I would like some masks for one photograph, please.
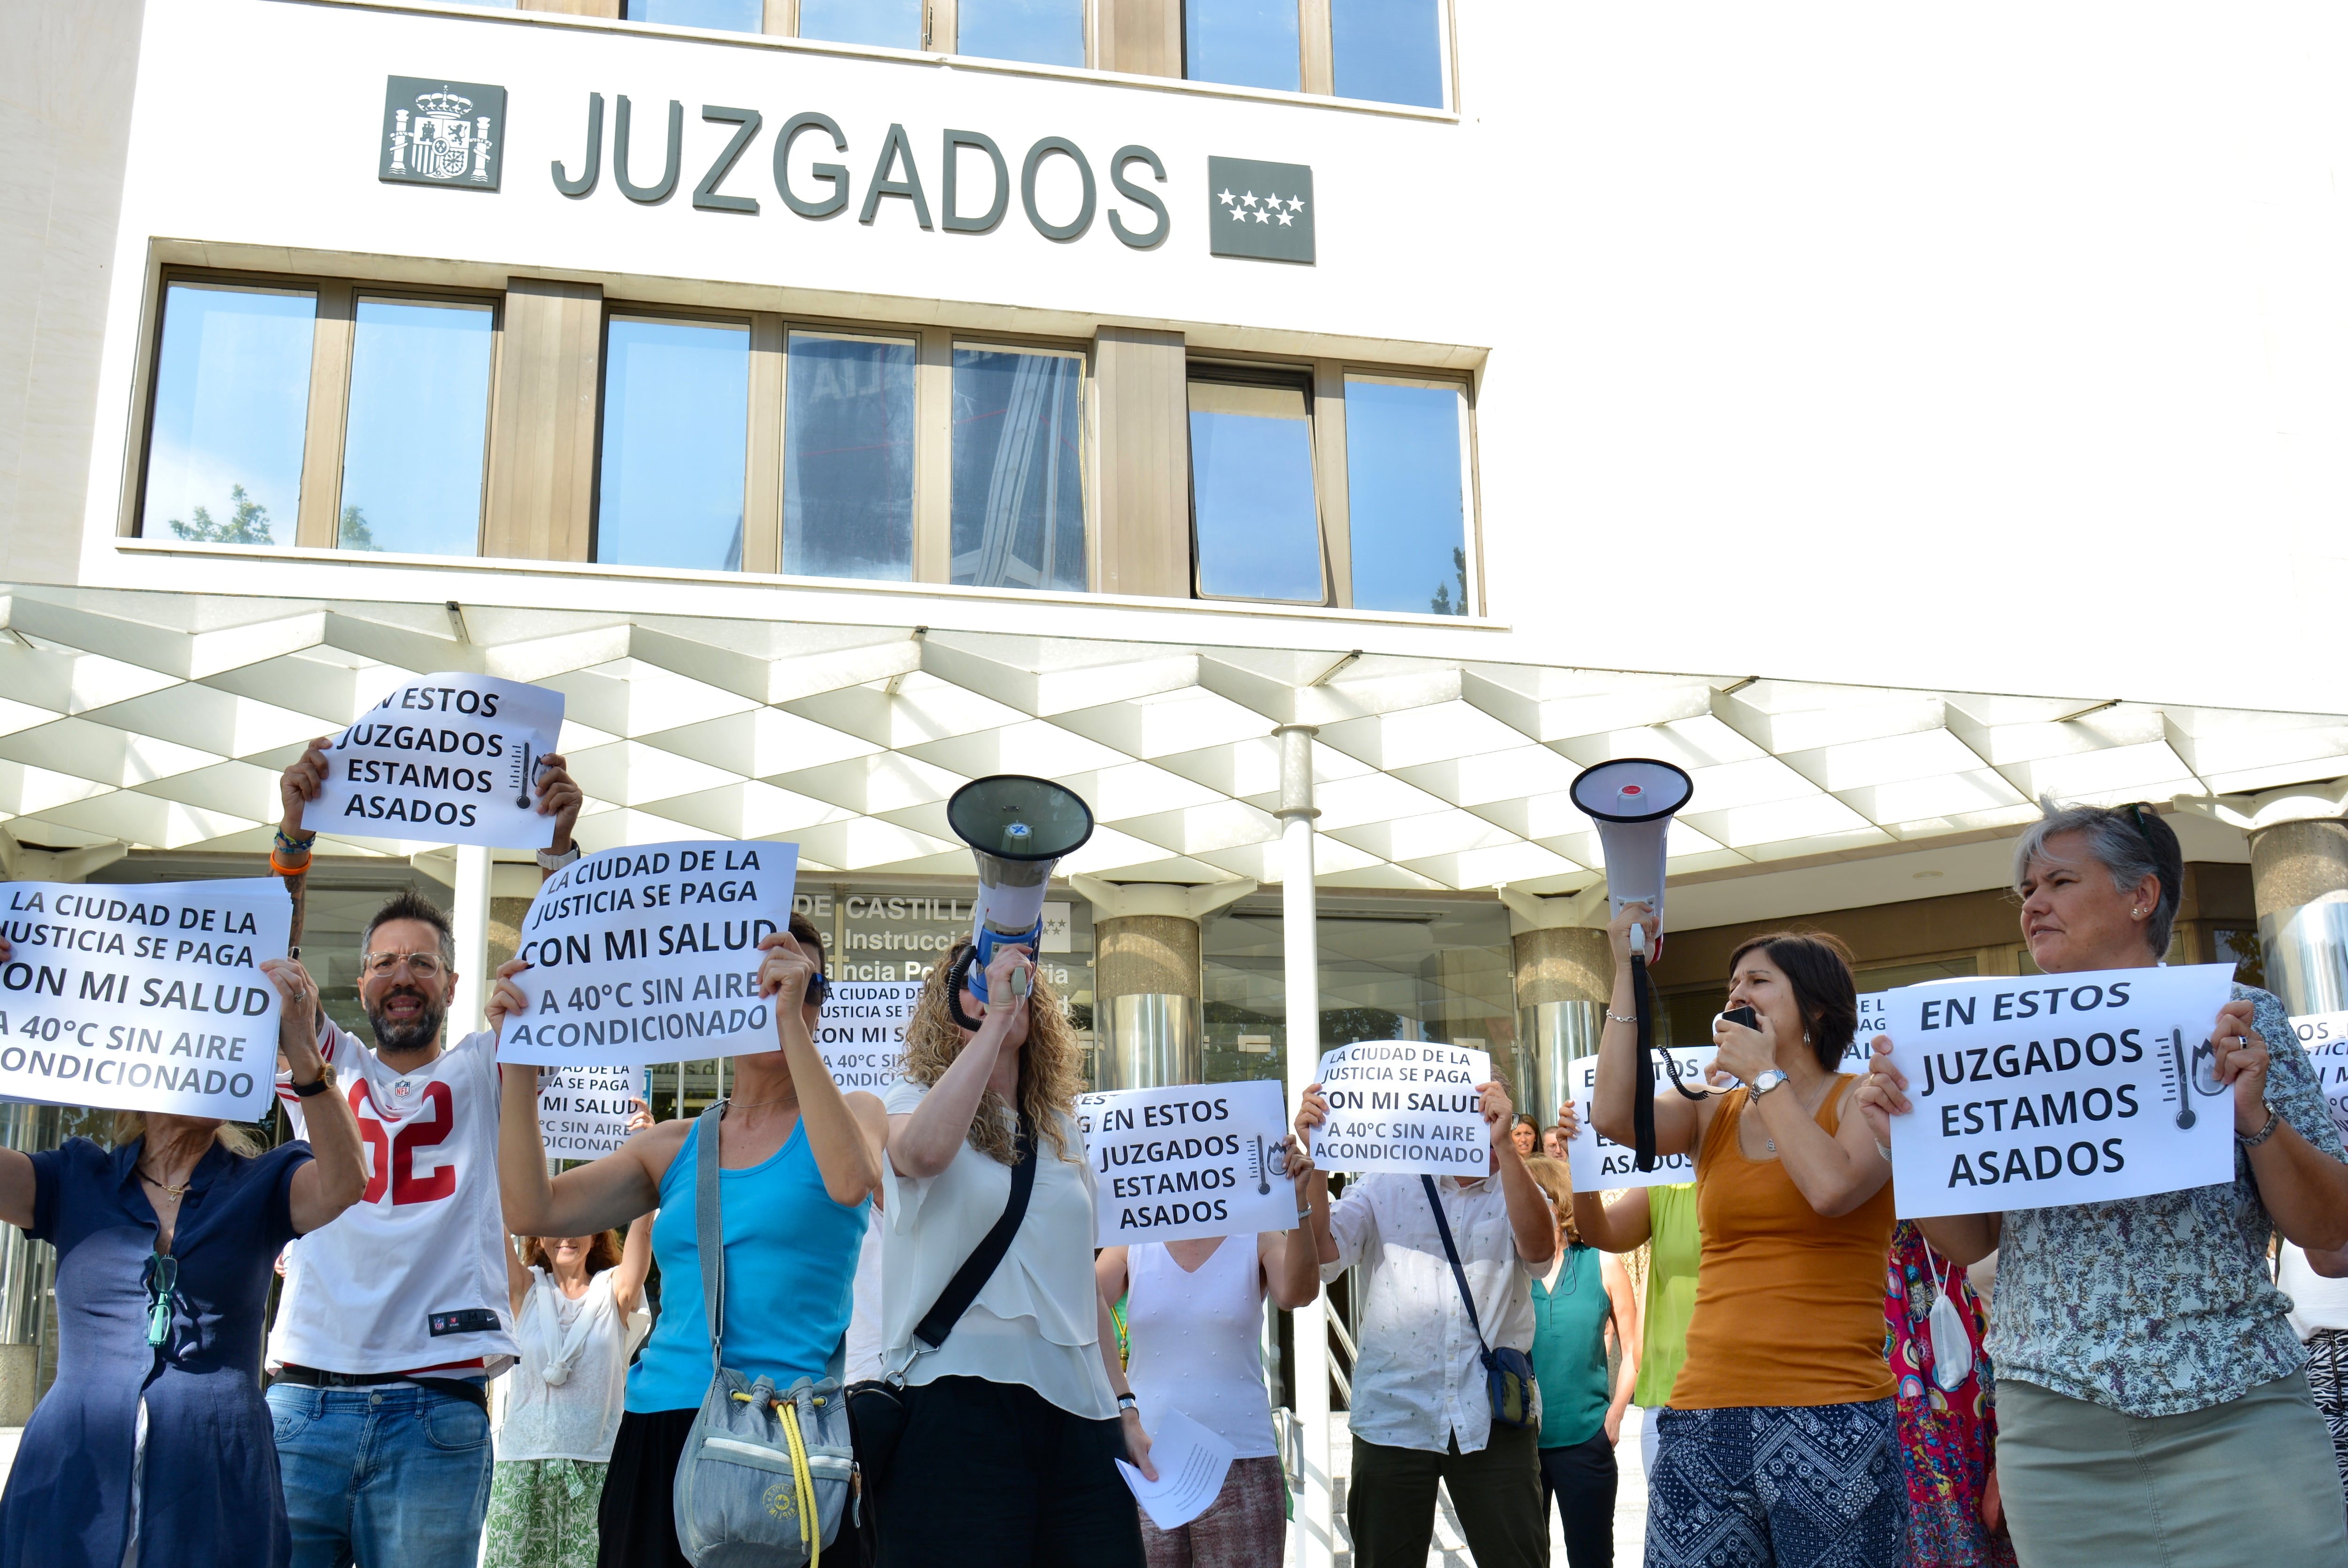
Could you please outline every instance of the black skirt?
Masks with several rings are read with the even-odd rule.
[[[676,1469],[698,1411],[693,1408],[643,1413],[623,1411],[610,1460],[599,1509],[598,1568],[692,1568],[678,1542],[675,1525],[673,1490]]]

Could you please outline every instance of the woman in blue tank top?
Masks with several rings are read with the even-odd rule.
[[[820,937],[809,921],[794,914],[788,934],[767,936],[757,981],[761,997],[803,997],[803,1006],[777,1006],[778,1050],[736,1057],[736,1090],[720,1128],[721,1214],[726,1268],[725,1347],[727,1366],[785,1388],[801,1377],[820,1378],[846,1335],[854,1272],[887,1128],[880,1100],[870,1093],[842,1093],[813,1043],[826,991]],[[633,1136],[615,1152],[550,1180],[538,1119],[535,1069],[504,1068],[499,1183],[509,1223],[533,1234],[579,1234],[620,1226],[657,1209],[652,1238],[666,1306],[628,1380],[625,1406],[599,1503],[599,1568],[687,1568],[675,1532],[672,1491],[675,1468],[712,1374],[696,1223],[695,1174],[703,1119],[672,1119]],[[524,966],[519,959],[502,967],[488,1015],[493,1029],[526,1006],[509,977]]]

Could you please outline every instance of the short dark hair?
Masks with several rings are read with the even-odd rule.
[[[1830,1074],[1838,1069],[1845,1051],[1855,1036],[1858,1020],[1857,996],[1849,950],[1841,940],[1828,934],[1785,931],[1751,937],[1737,947],[1728,962],[1731,977],[1744,956],[1758,948],[1765,951],[1768,960],[1786,975],[1809,1036],[1809,1043],[1818,1062]]]
[[[411,886],[398,891],[376,912],[362,933],[360,946],[362,954],[371,950],[373,934],[383,924],[397,922],[417,922],[432,927],[438,934],[441,959],[453,972],[455,957],[453,930],[448,915]]]
[[[808,948],[816,957],[819,973],[828,970],[828,954],[821,934],[809,918],[795,910],[789,916],[788,923],[788,934],[804,947]]]

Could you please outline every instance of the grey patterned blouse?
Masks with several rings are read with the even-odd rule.
[[[2233,1182],[2100,1204],[2055,1206],[2004,1212],[1987,1347],[2002,1378],[2017,1378],[2141,1418],[2178,1414],[2219,1405],[2302,1367],[2306,1357],[2287,1319],[2291,1302],[2271,1280],[2266,1260],[2271,1225],[2244,1151],[2237,1145]],[[2348,1160],[2308,1057],[2298,1046],[2281,1002],[2266,991],[2235,985],[2232,997],[2254,1003],[2254,1029],[2271,1047],[2266,1101],[2318,1150]]]

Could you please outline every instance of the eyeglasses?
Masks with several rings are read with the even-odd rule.
[[[827,1000],[830,991],[830,982],[823,973],[818,972],[810,977],[804,997],[804,1006],[820,1006]]]
[[[158,1253],[150,1254],[147,1269],[149,1301],[147,1342],[152,1346],[161,1346],[169,1338],[172,1324],[173,1311],[172,1300],[176,1286],[178,1262],[176,1255]]]
[[[443,971],[444,962],[438,954],[427,953],[363,953],[362,972],[368,978],[386,977],[404,962],[413,978],[427,980],[436,977]]]

